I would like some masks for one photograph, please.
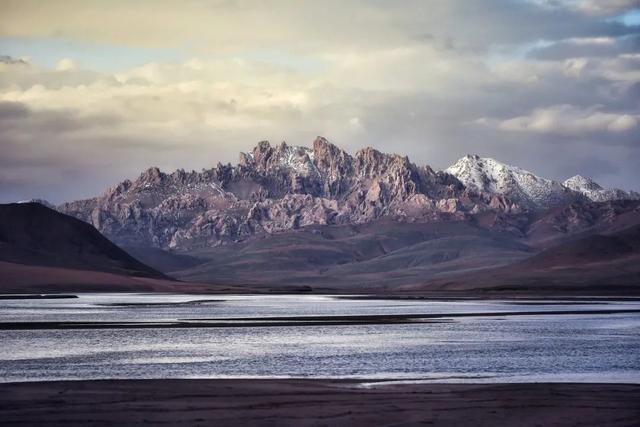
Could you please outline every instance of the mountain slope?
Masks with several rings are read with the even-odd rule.
[[[556,268],[562,266],[574,266],[608,262],[616,259],[640,255],[640,225],[636,225],[611,234],[595,234],[549,248],[518,264],[524,269],[533,269]]]
[[[184,270],[206,262],[206,260],[184,254],[176,253],[152,247],[136,246],[123,246],[122,249],[143,263],[163,273],[170,273],[174,271]]]
[[[136,260],[104,237],[91,225],[46,207],[38,203],[0,204],[0,261],[36,266],[59,267],[106,272],[139,277],[167,278],[160,273]]]
[[[471,274],[461,273],[442,279],[435,279],[398,288],[397,292],[478,291],[488,294],[495,293],[527,293],[540,295],[551,294],[604,295],[640,295],[640,224],[608,234],[596,234],[566,242],[544,250],[533,256],[508,265]]]
[[[498,267],[507,268],[529,258],[546,249],[600,234],[614,234],[635,225],[640,226],[640,201],[624,201],[602,202],[578,202],[520,218],[522,223],[510,233],[503,224],[497,227],[473,221],[403,222],[386,217],[366,224],[314,226],[189,253],[210,261],[172,273],[181,279],[191,281],[219,280],[225,283],[271,286],[275,284],[305,286],[316,291],[401,292],[406,289],[429,290],[424,284],[443,281],[473,272],[463,284],[474,290],[491,289],[500,284],[500,278],[476,282]],[[601,263],[588,267],[601,284],[616,280],[618,272]],[[599,236],[594,236],[593,255],[605,259],[616,250],[624,251],[626,246],[613,244],[598,246]],[[572,267],[562,273],[562,279],[578,288],[585,278],[579,269]],[[508,273],[525,281],[533,280],[523,267],[516,267]],[[563,287],[549,271],[543,279],[557,284],[560,291]],[[513,292],[527,292],[526,285],[520,290],[514,278]],[[517,275],[519,268],[524,275]]]
[[[604,202],[579,202],[558,206],[536,214],[523,229],[530,244],[536,248],[545,249],[566,242],[595,234],[611,234],[636,225],[640,223],[640,200],[615,200]]]
[[[421,223],[401,223],[388,219],[381,219],[368,224],[337,226],[317,226],[240,243],[196,251],[197,257],[210,259],[206,263],[174,273],[180,279],[190,281],[209,281],[213,279],[232,284],[289,285],[307,286],[315,290],[336,291],[375,291],[442,275],[452,271],[483,269],[512,262],[531,255],[531,249],[512,235],[482,229],[465,222]]]

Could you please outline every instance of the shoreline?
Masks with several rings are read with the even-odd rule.
[[[358,426],[381,425],[445,425],[472,424],[480,426],[517,425],[526,426],[605,425],[626,426],[637,425],[640,418],[640,384],[570,383],[460,384],[403,384],[358,380],[292,379],[169,379],[165,380],[104,380],[4,383],[0,384],[0,417],[5,425],[32,425],[41,423],[48,425],[212,425],[224,426],[251,425],[343,425]]]
[[[609,294],[597,295],[587,294],[583,295],[575,294],[509,294],[503,293],[495,294],[491,293],[457,292],[448,293],[440,292],[417,293],[343,292],[333,289],[326,292],[304,292],[292,290],[271,290],[267,288],[261,291],[248,289],[241,292],[236,289],[227,291],[207,292],[198,292],[188,289],[183,291],[121,290],[116,288],[108,290],[91,290],[77,291],[72,293],[52,290],[41,293],[37,292],[31,293],[19,292],[21,293],[0,292],[0,301],[5,300],[63,299],[76,299],[82,295],[126,295],[130,294],[141,295],[185,295],[207,297],[244,296],[322,296],[348,300],[388,300],[443,301],[483,301],[490,300],[503,301],[507,300],[520,301],[573,301],[577,303],[593,301],[640,301],[640,296],[632,294]],[[202,300],[206,302],[216,300]]]

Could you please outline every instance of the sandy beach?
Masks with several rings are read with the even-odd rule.
[[[234,380],[120,380],[12,383],[0,384],[0,418],[4,426],[61,425],[124,425],[315,426],[333,425],[352,426],[474,425],[479,426],[635,426],[640,425],[640,385],[623,384],[553,383],[518,384],[423,384],[363,383],[347,380],[300,380],[296,379]]]

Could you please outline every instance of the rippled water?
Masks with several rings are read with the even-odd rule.
[[[481,382],[560,381],[640,382],[640,313],[588,314],[588,310],[640,309],[639,301],[545,302],[538,304],[509,301],[447,301],[346,299],[324,296],[226,296],[93,294],[62,300],[0,300],[0,322],[89,321],[173,321],[183,319],[202,319],[390,314],[443,314],[443,318],[433,323],[358,325],[197,328],[0,330],[0,381],[112,378],[203,378],[226,377],[342,377]],[[560,314],[505,316],[499,312],[561,311],[585,311],[580,314]],[[446,317],[452,313],[488,313],[497,313],[490,317]]]

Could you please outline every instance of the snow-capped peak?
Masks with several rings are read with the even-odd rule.
[[[545,207],[574,200],[577,194],[565,187],[560,183],[556,181],[540,177],[526,170],[500,162],[492,158],[483,158],[476,155],[466,155],[444,171],[455,176],[467,187],[477,191],[499,194],[509,197],[513,201],[529,207]]]
[[[602,190],[603,188],[598,184],[590,178],[580,175],[576,175],[564,181],[563,185],[575,191],[582,192],[586,190]]]
[[[580,175],[576,175],[564,181],[563,185],[570,189],[582,194],[592,201],[600,202],[623,199],[640,199],[640,194],[635,192],[628,192],[618,189],[605,189],[590,178],[584,177]]]

